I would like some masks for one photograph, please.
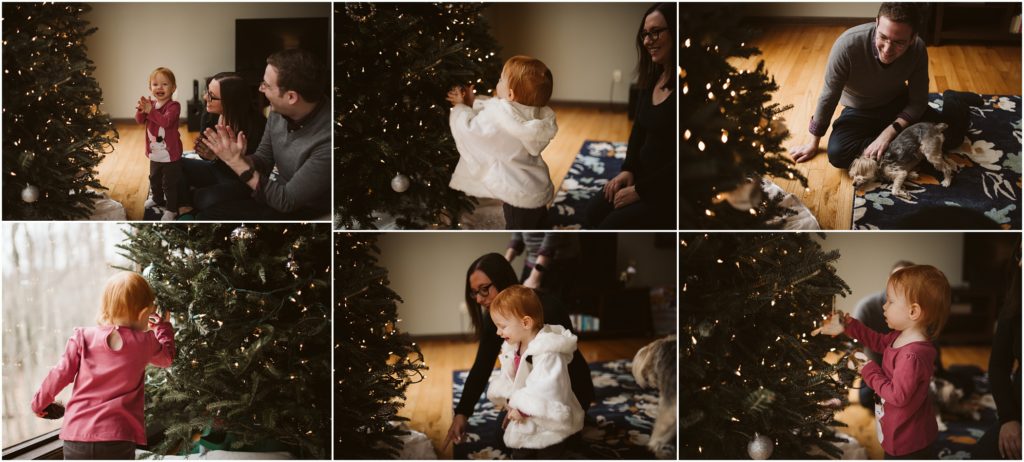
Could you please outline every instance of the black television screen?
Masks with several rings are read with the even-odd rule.
[[[256,86],[262,81],[267,57],[277,51],[290,48],[302,48],[322,59],[325,71],[330,70],[330,59],[329,18],[325,17],[310,18],[237,19],[235,26],[236,35],[235,50],[235,71]]]

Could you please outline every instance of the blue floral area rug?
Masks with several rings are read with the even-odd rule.
[[[658,391],[638,387],[632,374],[632,360],[619,360],[589,364],[595,388],[595,402],[588,411],[582,432],[569,440],[567,452],[563,455],[567,459],[654,459],[653,455],[646,447],[657,412]],[[457,459],[511,459],[511,451],[503,444],[500,413],[486,397],[486,390],[468,421],[467,442],[454,446],[453,457]],[[463,388],[468,371],[454,371],[453,376],[453,402],[458,403],[462,396]],[[496,369],[492,374],[491,381],[500,372]]]
[[[941,186],[942,174],[926,163],[918,168],[919,179],[905,182],[905,189],[910,195],[909,200],[892,196],[889,188],[892,184],[872,183],[855,192],[853,207],[853,229],[888,229],[905,227],[900,221],[917,211],[939,207],[958,207],[973,211],[960,213],[941,214],[929,220],[942,222],[942,216],[954,221],[948,224],[934,223],[933,228],[956,229],[969,226],[961,223],[954,217],[985,216],[1004,229],[1021,229],[1021,96],[982,95],[983,107],[972,107],[971,127],[963,144],[946,155],[961,169],[953,175],[951,187]],[[939,94],[929,94],[929,104],[937,110],[942,111],[942,100]]]
[[[556,229],[580,229],[585,219],[586,207],[592,197],[600,192],[607,182],[620,172],[626,156],[626,143],[587,140],[584,143],[569,170],[548,212],[548,222]]]
[[[986,375],[980,375],[974,378],[974,392],[980,396],[981,407],[977,410],[980,421],[966,418],[956,419],[943,419],[948,429],[939,432],[936,443],[939,459],[972,459],[971,452],[976,444],[989,428],[993,427],[998,421],[989,383]]]

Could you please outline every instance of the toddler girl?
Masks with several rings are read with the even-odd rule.
[[[135,118],[138,123],[146,125],[146,154],[150,161],[150,181],[152,198],[146,201],[145,208],[160,206],[164,209],[161,221],[173,221],[177,216],[179,204],[178,195],[178,183],[181,178],[182,170],[180,161],[183,151],[178,128],[181,109],[179,103],[171,99],[176,87],[173,71],[163,67],[159,67],[151,73],[149,80],[150,91],[154,99],[140,97]]]
[[[557,459],[563,453],[566,439],[583,428],[584,412],[572,389],[567,367],[577,348],[576,336],[560,325],[545,325],[541,302],[533,290],[521,285],[512,285],[500,292],[491,303],[489,311],[498,333],[504,340],[499,358],[502,367],[499,376],[490,386],[486,395],[498,407],[507,407],[508,411],[503,425],[505,445],[513,449],[513,459]]]
[[[144,278],[136,273],[122,272],[111,277],[104,288],[98,326],[75,328],[60,361],[48,374],[32,400],[32,410],[40,417],[59,417],[60,407],[53,402],[57,394],[74,380],[71,398],[67,404],[60,436],[65,459],[135,459],[135,444],[146,445],[146,437],[143,413],[144,405],[144,372],[148,363],[164,368],[171,366],[175,351],[172,327],[168,320],[155,315],[154,293]]]
[[[503,201],[503,210],[507,229],[532,230],[544,229],[548,203],[553,199],[553,187],[548,168],[540,154],[558,132],[554,112],[547,104],[552,94],[553,80],[551,73],[541,60],[525,56],[515,56],[506,61],[495,92],[497,98],[475,97],[472,87],[451,89],[446,99],[454,105],[450,115],[450,126],[460,157],[449,186],[473,196],[495,198]]]
[[[929,395],[929,387],[934,370],[936,350],[931,341],[936,339],[949,315],[951,292],[947,279],[941,271],[929,265],[913,265],[893,271],[887,283],[884,315],[887,325],[894,331],[883,335],[867,327],[848,314],[830,317],[821,328],[813,332],[834,335],[844,332],[874,351],[882,353],[882,365],[869,361],[862,367],[861,374],[864,382],[874,390],[879,398],[875,406],[880,442],[887,458],[914,459],[936,459],[932,446],[938,432],[935,414]]]

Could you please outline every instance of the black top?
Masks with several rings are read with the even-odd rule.
[[[642,202],[674,208],[678,195],[676,191],[676,116],[676,91],[655,107],[652,101],[652,90],[646,89],[640,92],[637,116],[629,138],[626,157],[622,169],[633,173],[636,191]]]
[[[1013,370],[1014,362],[1020,363],[1022,354],[1021,347],[1022,316],[1021,311],[1021,271],[1017,265],[1020,260],[1019,240],[1017,258],[1012,260],[1014,266],[1012,270],[1014,274],[1013,281],[1009,286],[999,318],[991,352],[989,366],[989,377],[1000,423],[1011,421],[1021,422],[1022,365]]]
[[[484,390],[499,354],[503,339],[497,335],[496,327],[488,314],[484,312],[482,318],[482,328],[476,357],[465,383],[462,397],[455,409],[455,413],[470,417]],[[574,394],[585,411],[594,398],[594,389],[588,365],[578,349],[573,354],[573,358],[567,367]],[[558,299],[538,293],[543,304],[545,324],[560,325],[574,332],[568,314]]]

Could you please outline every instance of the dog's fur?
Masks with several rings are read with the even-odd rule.
[[[948,187],[951,183],[952,175],[956,168],[953,163],[945,159],[942,150],[944,139],[943,131],[948,128],[948,124],[940,123],[919,122],[906,128],[892,141],[879,161],[863,156],[856,158],[849,168],[849,174],[853,181],[854,186],[858,188],[875,179],[883,180],[888,179],[892,181],[891,190],[894,196],[909,199],[909,194],[902,188],[906,178],[915,179],[919,176],[913,170],[922,160],[926,160],[943,174],[942,186]]]
[[[675,459],[675,454],[665,450],[676,438],[677,368],[677,357],[679,353],[675,334],[664,338],[656,340],[640,349],[635,356],[633,362],[633,374],[639,386],[645,388],[653,387],[658,389],[660,398],[657,415],[647,447],[659,458]]]

